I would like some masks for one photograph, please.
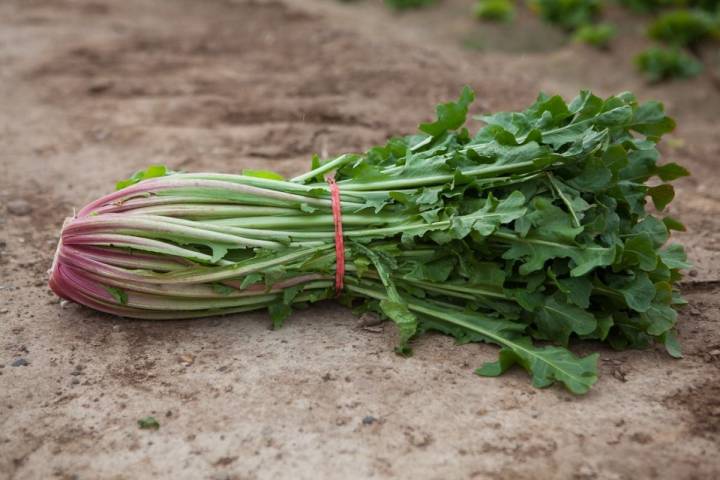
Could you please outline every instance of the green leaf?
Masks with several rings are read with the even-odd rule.
[[[212,250],[212,255],[211,262],[216,263],[220,261],[228,252],[228,248],[222,245],[214,243],[209,243],[209,245]]]
[[[669,269],[686,269],[691,268],[691,264],[687,262],[687,256],[682,245],[676,244],[671,244],[666,249],[659,252],[660,259]]]
[[[668,230],[672,230],[684,232],[686,229],[685,225],[678,220],[672,217],[666,216],[662,220]]]
[[[238,289],[243,290],[247,288],[252,285],[259,283],[263,281],[263,275],[259,273],[250,273],[242,278],[241,284]]]
[[[690,175],[690,172],[685,168],[676,163],[672,162],[671,163],[665,164],[657,168],[657,174],[661,180],[666,181],[672,181],[676,179]]]
[[[424,123],[419,126],[420,130],[434,137],[438,137],[449,130],[455,130],[461,127],[465,122],[469,105],[475,100],[475,93],[467,86],[465,85],[457,102],[450,102],[443,104],[437,106],[437,121],[430,123]]]
[[[242,175],[247,176],[267,179],[274,180],[284,181],[286,179],[282,175],[268,170],[244,169],[243,168]]]
[[[383,313],[395,323],[398,329],[400,336],[398,350],[399,353],[407,353],[406,345],[411,338],[415,335],[417,327],[417,318],[411,313],[406,305],[400,302],[389,300],[381,300],[380,307]]]
[[[443,309],[425,302],[415,300],[409,304],[410,308],[422,315],[423,323],[428,316],[438,320],[431,321],[429,326],[448,332],[456,332],[460,329],[468,329],[474,341],[492,342],[502,346],[499,363],[481,367],[477,373],[484,375],[499,375],[516,362],[524,367],[533,377],[533,385],[540,387],[547,387],[555,381],[561,381],[571,392],[579,394],[585,393],[597,381],[597,353],[580,359],[566,349],[558,347],[549,347],[539,348],[534,346],[529,338],[518,336],[525,329],[525,325],[500,319],[495,319],[476,313],[470,314],[447,308]],[[453,326],[441,327],[437,321],[447,322]]]
[[[543,269],[547,261],[556,258],[571,258],[573,262],[571,276],[578,277],[585,275],[596,268],[613,264],[616,255],[615,249],[596,246],[587,246],[566,244],[561,242],[549,241],[541,237],[530,237],[522,238],[505,235],[501,238],[510,242],[511,246],[502,254],[502,258],[510,260],[517,260],[521,262],[519,269],[520,275],[527,275],[535,271]]]
[[[587,161],[581,174],[571,180],[570,185],[583,191],[596,192],[602,191],[606,189],[610,186],[612,178],[612,171],[608,169],[602,159],[591,159]]]
[[[157,430],[160,428],[160,423],[152,416],[148,416],[138,420],[138,425],[140,429],[144,429]]]
[[[110,293],[117,303],[123,305],[127,305],[128,301],[128,297],[127,293],[123,289],[116,287],[109,286],[105,286],[105,289]]]
[[[590,296],[593,288],[592,281],[587,277],[571,277],[569,278],[562,278],[555,280],[558,287],[568,298],[574,304],[584,309],[588,309],[590,305]]]
[[[642,233],[626,240],[623,252],[623,264],[630,266],[638,265],[640,269],[646,271],[652,271],[656,268],[658,259],[653,245],[653,241],[647,233]]]
[[[505,199],[494,205],[493,204],[493,198],[489,199],[484,208],[474,213],[461,218],[467,219],[472,229],[480,234],[484,236],[488,236],[494,232],[501,224],[506,224],[523,216],[526,212],[524,195],[518,191],[514,191]]]
[[[591,333],[597,328],[597,322],[594,316],[587,311],[574,305],[565,302],[560,295],[556,294],[546,299],[544,304],[538,311],[535,318],[535,322],[538,328],[538,332],[541,338],[557,342],[563,345],[567,345],[570,334],[574,332],[579,335],[586,335]]]
[[[391,277],[391,272],[394,265],[394,259],[379,251],[374,251],[360,244],[353,244],[354,247],[365,255],[372,263],[386,291],[387,297],[380,302],[379,306],[382,312],[395,323],[398,329],[400,339],[396,351],[403,354],[408,354],[409,350],[407,346],[408,341],[415,335],[418,325],[418,321],[414,314],[410,312],[403,297],[400,295]]]
[[[674,358],[683,358],[682,350],[674,330],[669,330],[661,335],[661,340],[665,347],[668,354]]]
[[[667,184],[663,184],[658,186],[649,188],[648,190],[648,194],[652,199],[655,206],[658,210],[663,210],[674,198],[675,193],[672,185]]]
[[[533,386],[540,388],[545,388],[551,385],[556,381],[562,382],[570,392],[577,394],[585,394],[597,380],[597,368],[598,354],[593,354],[580,359],[564,348],[551,346],[542,348],[534,347],[528,338],[516,339],[517,349],[507,347],[502,348],[497,362],[487,363],[475,371],[479,376],[498,376],[508,370],[511,366],[518,364],[531,374],[533,379]]]
[[[140,170],[134,173],[131,177],[117,182],[116,185],[116,190],[120,190],[127,187],[138,183],[143,180],[165,176],[171,174],[172,172],[162,165],[151,165],[144,170]]]
[[[654,285],[649,279],[647,273],[640,272],[635,274],[633,279],[613,285],[616,288],[621,292],[625,301],[630,308],[638,312],[644,312],[649,309],[656,294],[656,290]]]
[[[279,302],[272,304],[268,307],[268,311],[271,318],[274,330],[280,329],[284,324],[285,320],[291,315],[292,311],[291,307],[287,304]]]
[[[220,295],[226,296],[231,294],[237,291],[236,289],[221,283],[212,283],[211,286],[213,292],[217,293]]]
[[[651,306],[647,311],[640,314],[641,318],[647,325],[646,332],[651,335],[656,336],[660,336],[675,326],[677,318],[677,312],[671,307],[672,301],[672,288],[670,284],[665,282],[660,282],[655,285],[657,293]]]
[[[650,238],[654,248],[659,248],[667,242],[669,235],[667,228],[663,222],[652,216],[648,216],[635,225],[632,229],[632,234],[637,234],[646,233]]]

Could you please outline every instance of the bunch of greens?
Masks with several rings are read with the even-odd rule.
[[[600,24],[591,24],[582,26],[576,31],[573,37],[576,42],[584,43],[599,49],[605,49],[609,47],[610,42],[615,35],[616,29],[611,24],[602,23]]]
[[[648,28],[648,34],[650,38],[678,46],[685,46],[692,47],[703,41],[720,35],[720,20],[714,15],[702,10],[689,10],[685,9],[666,13],[657,18]]]
[[[651,82],[657,82],[677,78],[687,78],[695,76],[702,72],[703,68],[702,64],[690,55],[677,48],[652,47],[634,57],[638,69],[646,75],[647,79]]]
[[[512,20],[515,13],[514,3],[509,0],[478,0],[475,6],[474,13],[476,18],[489,21],[506,22]]]
[[[436,0],[385,0],[386,5],[393,10],[398,11],[421,8],[433,4]]]
[[[602,3],[598,0],[530,0],[530,6],[546,21],[557,25],[568,30],[573,30],[586,24],[591,23],[594,19],[602,10]]]
[[[452,335],[460,342],[486,342],[501,346],[499,361],[478,368],[479,375],[496,376],[517,363],[532,375],[534,386],[546,387],[558,380],[574,393],[585,393],[597,380],[597,354],[577,358],[567,347],[580,340],[605,342],[617,349],[643,347],[658,341],[674,356],[680,355],[674,331],[677,306],[684,303],[674,286],[687,262],[681,245],[666,245],[670,231],[684,228],[675,218],[654,216],[645,209],[648,197],[660,213],[675,196],[669,182],[688,173],[678,164],[658,164],[657,140],[675,126],[658,102],[640,103],[628,92],[604,100],[586,91],[567,104],[561,97],[541,95],[527,111],[481,116],[486,125],[473,136],[463,127],[474,93],[466,87],[458,101],[437,106],[437,121],[420,125],[418,134],[389,141],[362,154],[343,155],[324,163],[314,158],[312,170],[288,181],[271,172],[252,171],[239,175],[204,173],[172,173],[155,166],[118,185],[121,189],[87,205],[64,224],[49,284],[58,295],[96,309],[127,317],[155,319],[195,317],[267,309],[276,328],[281,326],[292,310],[335,295],[336,248],[330,189],[323,177],[334,171],[340,189],[346,272],[340,301],[360,312],[372,312],[395,323],[399,333],[398,353],[408,354],[414,337],[430,330]]]

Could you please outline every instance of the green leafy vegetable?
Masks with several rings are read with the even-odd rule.
[[[603,4],[598,0],[531,0],[530,5],[545,20],[571,30],[591,22],[600,12]]]
[[[509,0],[480,0],[475,4],[474,13],[477,19],[492,21],[505,22],[512,20],[515,12],[514,4]]]
[[[693,77],[701,73],[703,69],[702,64],[686,53],[676,48],[665,48],[653,47],[641,53],[635,57],[635,62],[638,69],[645,74],[652,83],[675,78],[686,78]]]
[[[148,416],[138,420],[138,424],[139,428],[144,429],[156,430],[160,428],[159,422],[152,416]]]
[[[587,44],[596,48],[603,49],[608,48],[610,42],[617,32],[612,25],[606,24],[593,24],[591,25],[583,25],[576,31],[573,37],[575,41]]]
[[[675,126],[658,102],[639,103],[629,92],[603,99],[584,90],[572,101],[542,94],[527,110],[479,116],[485,125],[473,135],[464,127],[474,93],[466,86],[458,100],[438,106],[436,120],[421,124],[419,134],[393,139],[362,154],[348,154],[323,162],[314,156],[311,170],[289,181],[269,171],[245,171],[243,175],[207,173],[173,173],[156,166],[134,175],[125,188],[88,204],[65,224],[51,277],[51,288],[64,298],[119,316],[154,319],[189,318],[266,309],[274,328],[280,328],[296,309],[339,295],[343,304],[393,322],[397,328],[397,352],[408,356],[416,336],[432,330],[454,336],[459,343],[482,342],[500,347],[498,361],[479,366],[478,375],[497,376],[516,364],[531,374],[533,385],[544,388],[558,381],[573,393],[584,394],[597,380],[597,354],[580,357],[568,350],[577,340],[605,341],[615,348],[642,347],[658,341],[674,356],[681,355],[675,332],[678,307],[684,303],[675,285],[689,265],[682,246],[667,243],[672,230],[684,230],[681,223],[670,217],[659,218],[647,210],[649,201],[661,212],[675,197],[671,182],[689,173],[675,163],[660,164],[656,143]],[[334,173],[340,194],[345,254],[344,290],[335,292],[337,261],[332,193],[323,176]]]
[[[700,10],[677,10],[663,14],[652,23],[648,30],[648,34],[651,38],[679,46],[691,46],[711,37],[716,36],[720,34],[720,24],[718,19],[713,15],[707,12]]]
[[[385,0],[385,4],[391,9],[399,11],[403,10],[421,8],[433,4],[436,0]]]

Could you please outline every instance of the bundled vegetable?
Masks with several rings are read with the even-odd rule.
[[[603,100],[585,91],[567,105],[559,96],[541,96],[527,111],[480,117],[486,124],[474,137],[463,127],[474,93],[466,86],[458,101],[437,106],[437,121],[420,125],[418,135],[394,139],[363,154],[346,154],[324,163],[314,157],[311,171],[288,181],[269,171],[247,171],[242,175],[203,173],[174,173],[156,165],[117,185],[119,190],[87,205],[64,224],[49,285],[60,296],[95,309],[130,318],[175,319],[267,309],[276,328],[297,308],[339,295],[340,301],[360,312],[373,312],[396,323],[399,333],[398,351],[407,355],[412,338],[430,329],[452,335],[460,342],[487,342],[501,346],[499,361],[478,368],[479,375],[496,376],[518,363],[532,375],[535,387],[546,387],[559,380],[573,393],[585,393],[597,379],[597,353],[579,359],[566,348],[572,339],[604,341],[616,349],[643,347],[659,340],[673,357],[680,355],[674,331],[677,307],[684,303],[674,285],[688,266],[682,246],[666,245],[670,230],[683,230],[682,224],[669,217],[661,219],[645,211],[648,196],[660,212],[675,196],[669,181],[688,174],[677,164],[658,165],[657,140],[675,127],[658,102],[639,104],[629,92]]]

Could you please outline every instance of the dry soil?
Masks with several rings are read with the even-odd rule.
[[[632,71],[629,58],[644,45],[636,20],[621,20],[626,35],[607,53],[574,46],[524,13],[511,30],[473,24],[468,1],[450,0],[421,12],[395,16],[376,2],[342,4],[328,0],[222,1],[2,0],[0,7],[0,479],[276,479],[352,478],[477,479],[573,478],[582,479],[708,479],[720,477],[720,124],[720,95],[710,73],[691,81],[649,87]],[[435,334],[417,340],[413,358],[395,357],[392,326],[363,327],[348,311],[329,302],[298,314],[281,331],[270,331],[265,313],[190,321],[144,322],[123,320],[59,302],[46,287],[46,276],[62,218],[141,166],[161,162],[175,169],[237,172],[243,168],[270,168],[287,175],[301,172],[314,152],[325,156],[367,148],[391,135],[408,133],[431,116],[434,104],[453,97],[466,82],[479,92],[474,113],[524,107],[541,89],[569,96],[588,86],[605,95],[630,88],[643,99],[661,98],[680,125],[664,147],[665,158],[686,164],[695,175],[680,182],[672,212],[688,224],[689,232],[676,237],[687,246],[695,266],[681,288],[691,304],[680,315],[679,330],[686,357],[674,361],[660,350],[614,352],[601,347],[601,378],[592,393],[578,399],[558,387],[535,390],[521,370],[497,379],[478,378],[472,368],[496,356],[496,348],[485,345],[456,346],[451,339]],[[160,430],[139,430],[137,420],[151,414],[159,420]]]

